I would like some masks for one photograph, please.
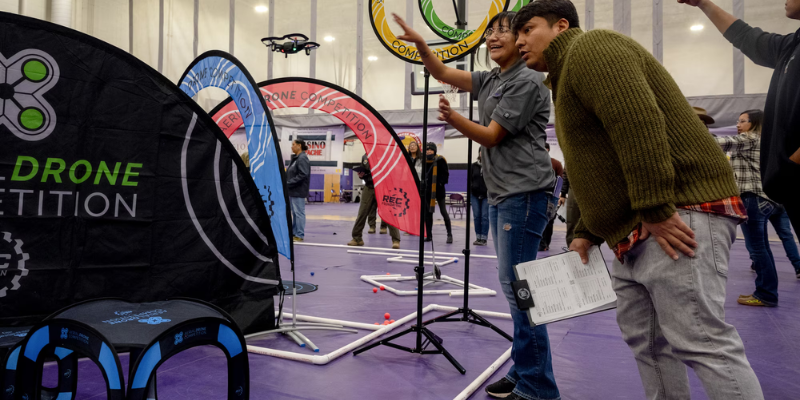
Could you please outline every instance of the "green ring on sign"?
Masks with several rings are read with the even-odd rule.
[[[380,40],[384,47],[397,57],[405,61],[421,65],[423,64],[416,48],[398,39],[391,30],[384,8],[384,3],[392,0],[369,0],[370,20],[373,30]],[[442,61],[446,63],[458,60],[475,51],[483,41],[483,35],[489,20],[507,8],[509,0],[493,0],[487,16],[479,27],[469,36],[461,40],[439,47],[430,50]]]
[[[30,131],[34,131],[40,128],[44,125],[44,114],[39,110],[35,108],[27,108],[22,111],[19,116],[19,121],[21,126]]]
[[[432,31],[440,37],[449,41],[457,41],[470,35],[475,32],[471,30],[460,29],[453,27],[445,23],[439,18],[434,9],[433,0],[418,0],[419,8],[425,22]],[[509,10],[515,12],[534,0],[516,0],[515,5]],[[489,18],[487,16],[484,22],[488,22]]]
[[[46,65],[40,61],[36,59],[32,59],[25,62],[23,66],[23,72],[25,77],[29,80],[33,82],[40,82],[46,78],[48,74],[48,69]]]

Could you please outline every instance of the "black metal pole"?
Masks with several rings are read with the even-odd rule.
[[[472,155],[473,141],[468,138],[468,163],[467,188],[466,211],[466,224],[465,247],[462,252],[465,256],[464,269],[464,292],[463,315],[462,320],[468,320],[469,308],[469,292],[470,270],[470,256],[471,252],[470,245],[471,204],[471,197],[472,169],[473,165],[472,160]],[[471,91],[469,95],[468,112],[469,121],[473,120],[473,95]],[[474,72],[474,62],[475,54],[470,54],[470,72]]]
[[[426,186],[427,182],[426,163],[427,157],[426,153],[427,143],[428,116],[429,96],[429,82],[430,74],[426,67],[424,70],[424,100],[423,111],[422,154],[426,156],[423,159],[423,172],[420,178],[420,197],[421,201],[420,214],[419,258],[419,264],[415,269],[417,280],[417,327],[419,328],[416,333],[416,346],[419,350],[422,346],[422,330],[423,286],[425,247],[424,236],[425,236],[427,205],[428,200]]]

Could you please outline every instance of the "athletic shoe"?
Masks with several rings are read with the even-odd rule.
[[[796,274],[796,278],[799,279],[800,279],[800,271],[797,271]]]
[[[432,240],[432,238],[431,237],[427,237],[423,240],[426,242],[431,242]]]
[[[744,298],[740,298],[736,300],[740,304],[749,306],[770,307],[776,307],[773,305],[769,305],[758,299],[754,297],[748,297]]]
[[[509,400],[525,400],[523,397],[519,396],[516,394],[513,393],[504,399]]]
[[[487,239],[482,239],[481,241],[481,245],[484,246],[488,245],[487,244]]]
[[[752,296],[752,294],[748,294],[746,295],[739,295],[739,299],[747,298],[751,298]]]
[[[293,237],[293,241],[296,242],[303,242],[303,238],[298,237],[294,236],[296,237]]]
[[[380,234],[387,234],[387,228],[381,227],[380,230]]]
[[[453,238],[451,234],[449,234],[447,235],[447,239],[446,243],[449,244],[453,243]]]
[[[362,240],[352,239],[351,241],[346,244],[349,246],[364,246],[364,241]]]
[[[490,397],[501,399],[510,399],[514,396],[512,392],[517,385],[506,378],[504,376],[501,380],[491,384],[487,386],[485,390]]]
[[[393,249],[399,249],[400,247],[400,241],[393,241],[392,248]]]
[[[482,239],[478,239],[473,242],[473,245],[482,245]]]
[[[368,229],[368,234],[374,234],[376,232],[376,228],[374,227],[370,227],[369,231]]]

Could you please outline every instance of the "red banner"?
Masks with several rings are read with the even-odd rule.
[[[285,108],[310,108],[325,112],[338,118],[353,131],[363,144],[371,167],[378,205],[378,212],[382,220],[399,229],[413,235],[419,235],[420,221],[420,200],[416,178],[408,163],[408,159],[404,146],[393,130],[377,111],[359,97],[347,90],[323,81],[305,78],[284,78],[263,82],[258,85],[270,110]],[[210,115],[229,138],[242,124],[242,120],[235,104],[229,99],[215,108]]]

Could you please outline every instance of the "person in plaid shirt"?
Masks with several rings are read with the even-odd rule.
[[[740,115],[737,124],[739,135],[727,137],[717,137],[716,140],[723,150],[731,153],[731,162],[736,180],[741,193],[741,197],[747,211],[748,221],[743,227],[745,243],[757,274],[755,292],[750,295],[741,295],[738,300],[739,304],[755,306],[776,306],[778,302],[778,278],[774,260],[768,240],[767,224],[771,217],[782,211],[777,204],[770,200],[762,189],[760,165],[761,141],[761,122],[763,118],[763,112],[759,110],[747,110]]]

